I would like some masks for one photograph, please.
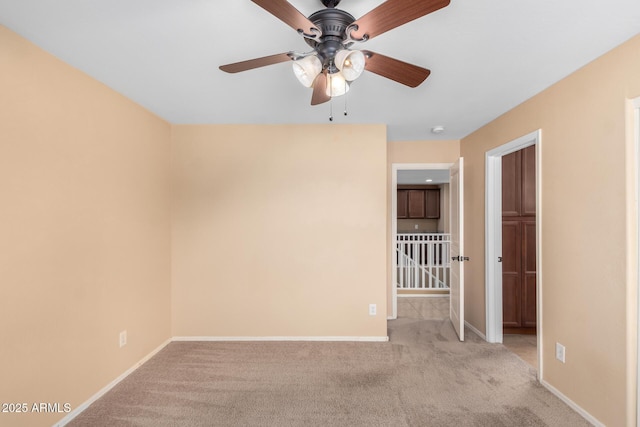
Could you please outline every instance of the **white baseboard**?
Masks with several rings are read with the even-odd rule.
[[[466,321],[465,322],[465,326],[471,330],[473,332],[484,340],[486,341],[486,335],[480,331],[472,325]]]
[[[173,337],[173,341],[217,341],[222,342],[227,341],[231,342],[268,341],[307,341],[330,342],[385,342],[389,341],[389,336],[364,336],[360,337],[356,336],[271,336],[259,337],[237,336],[187,336],[185,337]]]
[[[441,298],[448,297],[451,295],[447,294],[397,294],[398,298]]]
[[[53,425],[53,427],[60,427],[64,426],[86,409],[93,403],[100,398],[137,369],[143,364],[150,359],[171,342],[171,339],[169,339],[147,355],[126,371],[91,397],[68,414],[62,419]]]
[[[588,421],[588,422],[597,427],[605,427],[605,424],[602,423],[586,411],[581,407],[566,396],[554,387],[547,382],[543,380],[539,382],[544,386],[544,387],[561,400]]]

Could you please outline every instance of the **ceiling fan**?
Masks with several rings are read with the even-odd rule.
[[[451,0],[387,0],[357,20],[347,12],[336,8],[341,0],[321,0],[326,8],[315,12],[307,18],[286,0],[251,0],[255,3],[297,31],[314,50],[306,53],[287,52],[220,66],[221,70],[230,73],[240,72],[288,61],[293,61],[294,74],[304,86],[314,88],[310,105],[317,105],[328,101],[333,97],[342,95],[349,90],[349,85],[366,70],[410,87],[417,87],[429,76],[430,70],[367,50],[359,50],[351,49],[355,43],[364,42],[397,27],[447,6]]]

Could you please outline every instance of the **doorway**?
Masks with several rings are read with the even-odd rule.
[[[535,269],[538,273],[535,278],[536,324],[536,333],[538,378],[542,376],[542,344],[541,275],[541,231],[542,227],[541,192],[541,131],[538,130],[487,152],[486,157],[486,207],[485,226],[486,246],[485,250],[486,318],[486,338],[488,342],[497,343],[503,343],[503,266],[501,262],[503,254],[502,175],[502,161],[504,156],[535,145],[535,199],[536,223],[534,235],[535,241]]]
[[[398,208],[398,187],[399,183],[408,184],[400,179],[399,181],[399,176],[402,172],[411,171],[416,173],[410,175],[418,176],[422,173],[429,171],[434,172],[435,176],[448,176],[452,164],[448,163],[406,163],[396,164],[392,164],[391,203],[391,243],[391,267],[392,275],[391,280],[392,312],[388,319],[397,319],[398,315],[398,291],[397,287],[398,279],[398,267],[396,257],[396,245],[395,243],[398,239]],[[442,213],[446,218],[448,225],[448,211]],[[430,183],[424,182],[424,184],[435,184],[435,181]],[[416,222],[421,227],[421,223]]]

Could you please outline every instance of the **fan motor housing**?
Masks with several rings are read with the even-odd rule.
[[[313,13],[308,19],[323,32],[319,41],[305,38],[305,41],[312,47],[326,60],[333,59],[338,51],[346,47],[344,42],[347,38],[346,31],[347,27],[355,21],[355,18],[347,12],[333,8],[328,8]]]

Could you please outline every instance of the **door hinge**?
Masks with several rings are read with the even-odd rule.
[[[452,260],[455,261],[463,262],[464,261],[468,261],[470,260],[469,257],[459,256],[455,256],[457,257],[452,257]]]
[[[501,257],[498,257],[498,261],[499,263],[503,262],[503,257],[499,256]]]

